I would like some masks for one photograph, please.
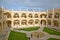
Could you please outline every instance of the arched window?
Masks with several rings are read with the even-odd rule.
[[[14,20],[14,25],[19,25],[20,21],[18,20]]]
[[[22,20],[21,23],[23,25],[27,25],[27,20]]]
[[[33,15],[36,17],[34,18],[38,18],[38,14]]]
[[[7,18],[11,18],[11,14],[8,12],[4,13],[4,16],[5,14]]]
[[[15,18],[19,18],[19,14],[17,13],[15,13],[13,17]]]
[[[34,17],[33,16],[31,13],[27,16],[30,18]]]
[[[39,23],[39,19],[36,19],[35,22],[35,24],[38,24]]]
[[[54,18],[59,18],[59,13],[55,13],[54,16]]]
[[[54,21],[53,20],[54,26],[59,27],[59,22],[55,20]]]
[[[27,17],[25,13],[22,13],[21,17],[26,18]]]
[[[34,23],[34,20],[30,19],[28,23],[31,25]]]

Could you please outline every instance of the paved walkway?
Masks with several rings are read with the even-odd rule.
[[[15,30],[13,31],[19,32],[26,33],[27,37],[31,38],[29,39],[32,40],[47,40],[49,38],[55,38],[60,39],[60,36],[55,35],[51,35],[45,32],[43,32],[44,27],[40,27],[40,29],[35,31],[27,31],[19,30]],[[31,37],[31,33],[33,32],[42,32],[46,35],[44,37],[40,38],[35,37]]]

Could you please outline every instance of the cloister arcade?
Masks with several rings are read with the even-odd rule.
[[[45,26],[50,25],[52,25],[58,27],[60,26],[59,23],[60,25],[59,21],[60,19],[59,19],[60,15],[59,12],[54,13],[54,15],[50,12],[48,12],[48,14],[45,12],[26,12],[24,11],[20,13],[21,12],[14,12],[14,10],[11,14],[11,12],[7,12],[7,10],[4,14],[3,12],[4,16],[6,16],[7,19],[6,20],[7,26],[10,27],[18,25],[20,26],[23,25],[37,25],[38,23],[38,27],[40,25],[47,25]],[[53,15],[55,19],[58,18],[59,20],[54,20],[52,19]],[[49,18],[50,18],[50,19],[49,20]]]

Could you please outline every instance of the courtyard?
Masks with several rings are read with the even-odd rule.
[[[34,28],[32,27],[32,28],[30,28],[30,29],[28,28],[28,29],[27,28],[25,28],[21,30],[21,29],[19,30],[19,29],[14,29],[14,30],[11,30],[10,34],[9,34],[8,40],[60,40],[60,32],[56,30],[52,30],[53,29],[47,28],[47,27],[36,27]],[[34,29],[32,30],[32,29]],[[35,30],[35,29],[37,29]],[[29,29],[29,30],[28,29]],[[31,29],[31,30],[30,30]]]

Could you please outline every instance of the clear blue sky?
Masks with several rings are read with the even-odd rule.
[[[60,8],[60,0],[0,0],[0,7],[3,5],[4,8],[11,9],[11,8],[19,10],[19,8],[24,8],[22,7],[27,8],[40,8],[40,10],[46,9],[59,8]]]

